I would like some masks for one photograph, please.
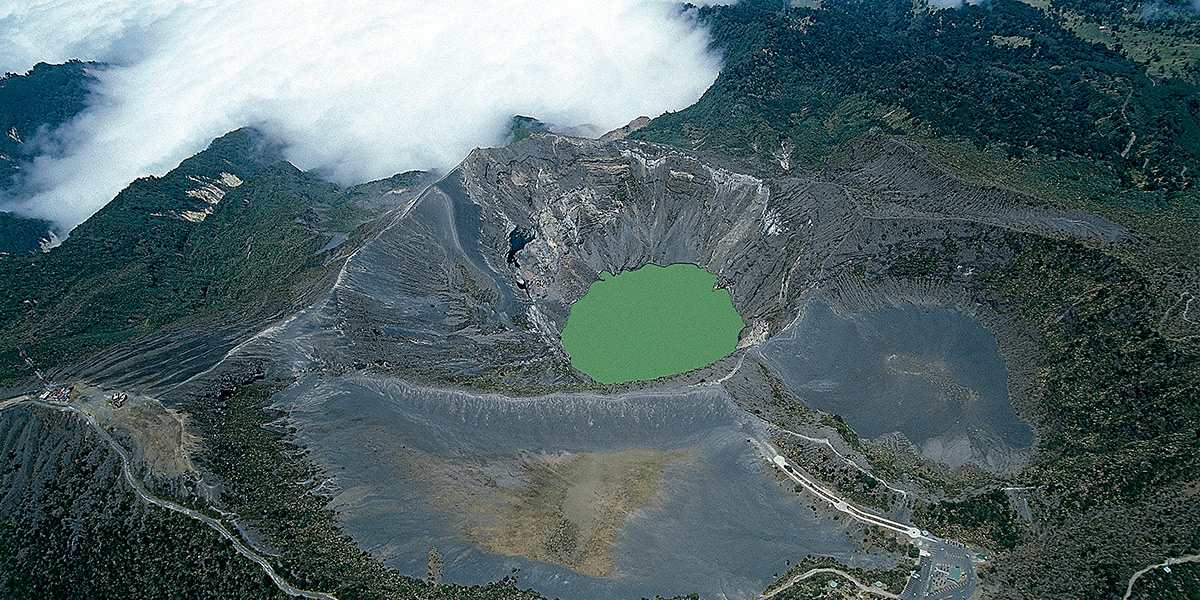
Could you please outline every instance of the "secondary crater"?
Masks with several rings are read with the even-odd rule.
[[[1020,420],[1008,396],[1008,372],[994,336],[976,319],[946,307],[909,305],[837,312],[822,297],[814,297],[806,306],[799,321],[763,346],[763,355],[778,370],[785,384],[805,403],[824,412],[840,414],[858,434],[875,439],[899,432],[920,455],[953,468],[970,462],[995,472],[1021,468],[1034,442],[1031,426]]]

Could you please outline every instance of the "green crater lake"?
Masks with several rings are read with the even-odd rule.
[[[717,277],[702,268],[689,264],[675,264],[667,267],[651,265],[614,275],[602,272],[600,280],[592,283],[587,293],[571,306],[568,321],[562,332],[562,341],[574,367],[603,384],[651,379],[681,373],[713,363],[735,350],[744,323],[734,308],[728,291],[714,288]]]

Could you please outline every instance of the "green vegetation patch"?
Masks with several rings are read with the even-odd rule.
[[[89,70],[97,64],[75,61],[55,65],[40,63],[24,74],[7,73],[0,77],[0,189],[8,188],[22,179],[20,163],[33,160],[37,155],[47,150],[47,144],[33,142],[39,135],[51,133],[57,128],[72,119],[86,107],[91,85],[97,82]]]
[[[585,296],[573,304],[567,324],[562,333],[563,346],[571,357],[572,365],[603,384],[651,379],[681,373],[712,363],[734,351],[744,323],[734,308],[728,290],[714,289],[716,276],[694,265],[677,264],[666,267],[651,265],[614,276],[604,272],[600,280],[592,284]]]
[[[34,252],[40,249],[40,242],[47,237],[53,226],[49,221],[33,218],[25,218],[9,212],[0,211],[0,253],[9,253]]]
[[[902,564],[890,570],[871,570],[847,567],[833,558],[806,556],[803,560],[790,567],[784,574],[767,588],[766,593],[774,593],[773,597],[782,600],[819,598],[838,599],[856,599],[864,596],[854,581],[873,587],[875,582],[881,583],[880,593],[899,594],[903,592],[913,568],[911,564]],[[853,580],[846,579],[848,574]]]
[[[1039,9],[1011,0],[964,5],[960,10],[927,11],[924,4],[902,0],[824,1],[816,9],[783,0],[746,0],[730,5],[699,8],[698,18],[709,26],[715,47],[721,49],[727,63],[710,89],[692,107],[662,115],[630,137],[700,150],[758,157],[764,165],[779,164],[778,172],[799,168],[815,170],[841,162],[844,144],[869,131],[925,139],[962,137],[978,148],[994,148],[1010,156],[1082,157],[1108,167],[1121,178],[1121,187],[1178,193],[1194,186],[1199,149],[1196,84],[1189,78],[1167,77],[1172,72],[1190,73],[1190,27],[1140,39],[1137,56],[1157,65],[1150,78],[1147,67],[1106,46],[1084,40]],[[1029,90],[1054,90],[1045,94],[1030,94]],[[1167,67],[1157,64],[1178,55]]]
[[[137,179],[88,220],[72,230],[70,238],[52,252],[0,255],[0,350],[0,382],[12,382],[30,375],[15,353],[22,346],[46,368],[60,366],[107,347],[188,319],[255,319],[286,313],[332,280],[346,249],[358,246],[377,225],[371,219],[384,209],[370,207],[381,185],[386,188],[420,176],[416,173],[345,190],[282,161],[277,147],[256,130],[240,129],[214,140],[207,150],[187,159],[163,177]],[[241,183],[226,187],[222,201],[213,206],[190,195],[202,181],[222,181],[227,174]],[[318,252],[335,232],[348,235],[341,250]],[[202,220],[194,217],[203,210],[212,210]]]
[[[1010,508],[1008,499],[1004,491],[997,489],[990,492],[960,501],[918,506],[913,515],[914,520],[924,526],[954,537],[959,537],[989,548],[1013,549],[1022,542],[1024,535],[1022,528]]]
[[[121,461],[81,418],[45,409],[17,408],[6,410],[0,418],[0,452],[8,458],[0,464],[0,598],[72,598],[145,600],[175,598],[240,598],[248,600],[279,600],[288,599],[256,564],[238,554],[231,544],[206,526],[183,515],[152,506],[135,496],[121,475]]]

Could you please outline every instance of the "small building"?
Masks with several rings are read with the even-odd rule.
[[[952,566],[948,574],[948,578],[953,581],[958,582],[962,580],[964,573],[960,567],[956,566]]]

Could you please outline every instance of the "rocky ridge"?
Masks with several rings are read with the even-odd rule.
[[[445,178],[425,191],[402,217],[350,260],[328,310],[351,341],[349,361],[390,369],[419,380],[468,384],[536,386],[592,385],[586,377],[570,368],[557,338],[573,304],[604,271],[616,273],[649,264],[691,263],[713,271],[747,324],[740,347],[757,345],[795,320],[807,294],[817,291],[856,307],[919,294],[925,301],[975,310],[971,274],[1011,257],[1003,238],[1010,231],[1103,244],[1119,243],[1131,237],[1125,230],[1089,213],[1052,209],[1021,193],[962,180],[938,168],[900,141],[862,149],[854,165],[815,175],[770,179],[713,163],[673,147],[628,140],[606,142],[536,133],[504,148],[477,149]],[[888,270],[914,248],[937,253],[953,270],[945,280],[924,285],[898,279]]]

